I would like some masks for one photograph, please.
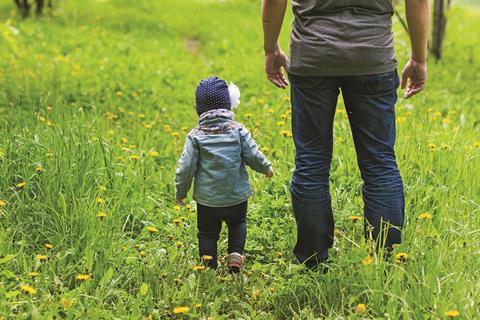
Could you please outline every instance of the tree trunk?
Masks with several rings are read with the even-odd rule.
[[[44,0],[36,0],[36,13],[37,15],[41,15],[43,11],[44,4]]]
[[[441,59],[442,53],[442,45],[445,34],[446,21],[445,10],[445,0],[434,0],[434,12],[432,42],[431,51],[437,60]]]
[[[30,7],[31,7],[28,1],[29,0],[14,0],[14,2],[20,12],[21,16],[24,18],[28,16],[29,15]]]

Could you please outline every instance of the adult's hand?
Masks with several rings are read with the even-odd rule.
[[[405,98],[409,98],[423,90],[426,84],[427,78],[427,67],[426,62],[422,63],[417,62],[411,58],[407,63],[404,68],[402,72],[401,79],[401,88],[406,90],[404,94]]]
[[[287,62],[287,58],[281,48],[277,45],[273,52],[265,52],[265,70],[267,79],[275,85],[280,88],[285,89],[288,85],[288,83],[283,72],[283,68],[285,67]]]

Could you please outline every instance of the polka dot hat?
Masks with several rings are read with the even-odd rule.
[[[228,85],[225,80],[219,78],[215,76],[212,76],[207,78],[200,80],[196,88],[196,109],[199,116],[204,113],[211,110],[218,109],[224,109],[231,110],[231,105]]]

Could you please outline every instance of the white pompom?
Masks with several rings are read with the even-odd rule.
[[[229,95],[231,104],[231,108],[234,109],[240,104],[240,91],[238,87],[238,86],[233,83],[230,83],[228,87]]]

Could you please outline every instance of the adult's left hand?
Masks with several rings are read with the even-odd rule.
[[[267,79],[275,85],[280,88],[284,89],[289,85],[286,79],[282,69],[286,66],[287,61],[287,57],[278,45],[273,52],[269,53],[265,52],[265,70]]]

